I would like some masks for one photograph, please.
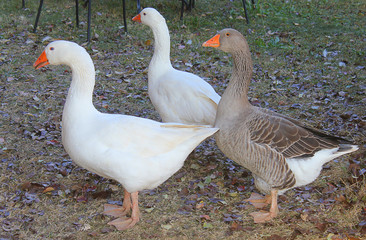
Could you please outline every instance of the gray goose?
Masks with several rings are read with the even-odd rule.
[[[337,157],[357,150],[358,146],[346,140],[325,134],[318,130],[306,126],[301,122],[277,113],[250,105],[247,95],[253,68],[249,47],[243,35],[234,29],[223,29],[211,39],[205,42],[203,46],[217,48],[232,55],[234,64],[231,79],[219,103],[214,127],[221,129],[215,135],[218,147],[228,157],[252,172],[257,189],[266,194],[270,194],[267,198],[266,202],[271,204],[269,212],[256,212],[251,214],[256,223],[267,222],[278,215],[277,196],[292,188],[305,185],[314,181],[319,175],[323,165]]]

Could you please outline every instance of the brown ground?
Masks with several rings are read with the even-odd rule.
[[[81,43],[86,40],[85,23],[79,30],[74,27],[74,3],[62,0],[65,8],[57,8],[57,2],[47,1],[37,35],[31,32],[38,2],[26,1],[28,9],[20,9],[20,1],[5,1],[0,4],[0,100],[0,239],[270,239],[362,239],[366,233],[365,141],[366,129],[365,57],[364,4],[360,1],[348,1],[285,3],[281,1],[265,1],[251,11],[253,25],[246,26],[241,18],[240,1],[198,1],[193,13],[186,13],[183,23],[178,19],[179,3],[174,1],[168,4],[162,1],[143,1],[146,5],[160,9],[167,16],[172,38],[172,62],[177,68],[193,72],[205,78],[221,95],[231,73],[231,59],[226,54],[210,49],[204,49],[199,45],[224,27],[233,27],[246,34],[251,48],[255,68],[250,93],[252,103],[303,120],[332,134],[350,139],[362,147],[359,151],[327,164],[318,179],[310,185],[289,191],[279,199],[280,213],[276,220],[263,224],[254,224],[249,214],[256,209],[244,201],[254,190],[251,174],[225,157],[217,148],[213,139],[207,140],[192,153],[181,170],[158,188],[140,193],[141,221],[132,229],[120,233],[106,224],[111,218],[101,215],[105,203],[121,203],[123,188],[116,182],[102,178],[73,164],[60,143],[61,114],[71,76],[69,68],[62,66],[35,71],[31,66],[50,39],[60,38]],[[147,67],[152,54],[152,34],[147,27],[129,22],[129,34],[124,35],[118,1],[95,1],[93,23],[93,41],[87,48],[97,68],[97,81],[94,101],[97,108],[102,112],[119,113],[160,120],[147,97]],[[129,13],[132,18],[134,5],[128,3]],[[85,9],[81,9],[81,18],[85,21]],[[231,10],[215,11],[214,7]],[[325,58],[324,48],[329,52]]]

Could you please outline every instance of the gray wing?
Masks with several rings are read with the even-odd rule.
[[[328,135],[316,129],[308,127],[304,124],[298,121],[273,112],[261,109],[264,114],[254,122],[251,123],[251,138],[254,142],[267,145],[279,152],[286,158],[300,158],[311,157],[318,151],[322,149],[329,149],[338,147],[340,143],[349,143],[348,141],[340,138]]]
[[[274,188],[281,189],[292,187],[295,183],[295,178],[286,161],[286,158],[305,158],[313,156],[316,152],[322,149],[329,149],[338,147],[340,143],[350,143],[343,139],[325,134],[318,130],[306,126],[298,121],[264,109],[260,109],[253,120],[249,121],[247,125],[249,128],[251,144],[257,154],[254,158],[253,165],[253,173],[257,175]]]

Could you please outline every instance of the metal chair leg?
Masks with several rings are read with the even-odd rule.
[[[123,7],[123,18],[124,24],[125,32],[127,32],[127,27],[126,16],[125,1],[125,0],[122,1]]]
[[[38,10],[35,23],[33,31],[35,33],[36,31],[39,19],[43,4],[43,0],[40,0],[40,4]]]
[[[247,0],[242,0],[245,13],[245,16],[247,24],[249,24],[249,18],[247,12],[247,10],[245,2]]]
[[[181,9],[181,13],[180,20],[184,19],[183,18],[183,16],[184,8],[185,0],[181,0],[182,2]]]
[[[79,26],[79,12],[78,5],[79,7],[78,0],[75,0],[76,10],[76,24],[78,28]]]
[[[190,0],[187,2],[186,0],[182,0],[181,11],[180,21],[181,20],[183,19],[184,8],[185,4],[187,6],[187,10],[191,11],[194,7],[195,3],[195,0]]]
[[[87,42],[90,43],[90,33],[91,17],[91,4],[92,0],[88,0],[88,19],[87,34]]]
[[[141,9],[140,0],[137,0],[137,14],[141,12]]]

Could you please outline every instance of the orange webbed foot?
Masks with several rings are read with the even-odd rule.
[[[139,220],[139,218],[135,219],[131,217],[131,218],[124,217],[120,217],[110,222],[108,222],[108,226],[109,225],[115,226],[117,230],[125,230],[133,227]]]
[[[276,217],[277,214],[271,213],[273,212],[260,211],[258,212],[254,212],[250,214],[254,219],[254,222],[257,223],[264,223],[269,221],[275,217]]]
[[[252,193],[250,197],[244,201],[250,202],[255,208],[260,209],[264,208],[266,206],[271,203],[271,196],[269,195],[267,195],[264,197],[261,195],[257,193]]]
[[[125,197],[124,202],[122,208],[114,205],[109,205],[105,210],[106,214],[118,217],[118,218],[110,222],[108,222],[108,224],[114,226],[119,230],[125,230],[131,228],[139,221],[140,217],[140,212],[138,206],[138,192],[131,193],[131,194],[126,191],[125,192]],[[128,211],[132,210],[131,216],[130,218],[126,217],[125,216]],[[125,214],[122,217],[121,214]]]
[[[120,217],[125,216],[130,212],[131,208],[131,194],[125,190],[124,194],[124,198],[122,207],[117,205],[107,204],[104,205],[104,210],[103,214],[106,215],[116,217]]]
[[[106,215],[114,217],[120,217],[125,216],[129,213],[130,209],[126,209],[125,207],[116,205],[109,204],[105,204],[103,214]]]
[[[264,211],[254,212],[250,214],[250,215],[254,217],[254,222],[257,223],[263,223],[269,221],[278,215],[278,210],[277,199],[278,191],[276,190],[271,190],[271,194],[268,198],[266,195],[267,201],[270,200],[271,205],[270,210],[269,212]]]

